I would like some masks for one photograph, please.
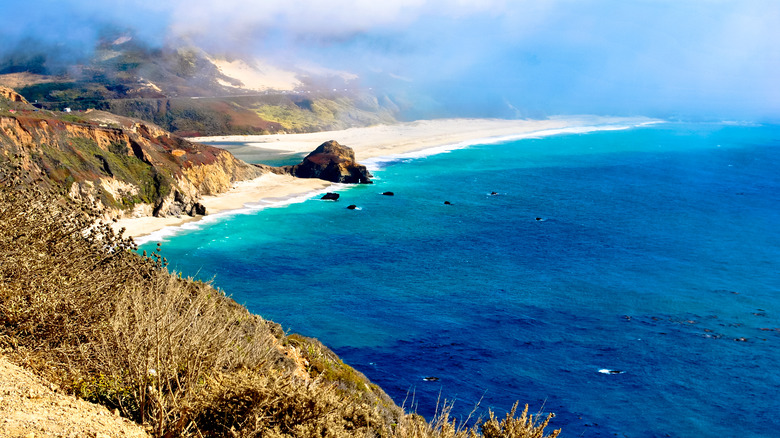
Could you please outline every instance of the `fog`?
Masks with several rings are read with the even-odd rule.
[[[152,45],[192,43],[214,53],[255,56],[288,68],[311,66],[355,73],[360,77],[352,85],[387,93],[408,106],[411,117],[430,117],[447,115],[520,117],[580,113],[716,119],[780,120],[780,3],[775,0],[536,0],[400,0],[381,2],[374,0],[320,0],[278,1],[220,0],[117,1],[112,5],[92,0],[63,0],[55,1],[5,2],[0,8],[5,23],[0,32],[0,56],[41,47],[49,47],[50,66],[88,58],[96,40],[108,30],[127,30]]]

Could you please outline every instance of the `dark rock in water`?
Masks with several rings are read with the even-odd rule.
[[[424,381],[431,382],[439,381],[441,379],[437,377],[429,376],[431,377],[427,377],[423,378]]]
[[[390,191],[386,191],[388,192],[383,192],[382,195],[389,196],[394,196],[394,192]]]
[[[540,217],[536,217],[535,220],[538,221],[543,221],[544,219]]]
[[[354,205],[350,205],[346,208],[352,210],[358,209],[357,208],[357,206],[353,204]]]
[[[447,205],[452,205],[450,201],[445,201],[444,204]]]
[[[489,194],[492,196],[499,195],[499,193],[494,191]]]
[[[320,198],[323,200],[338,200],[340,196],[338,193],[329,192],[327,193]]]
[[[365,166],[356,163],[354,152],[351,148],[342,145],[332,140],[324,143],[304,158],[300,164],[289,167],[289,172],[294,176],[301,178],[316,178],[339,183],[354,183],[371,184],[371,175]]]

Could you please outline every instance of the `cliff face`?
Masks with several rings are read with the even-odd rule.
[[[8,100],[14,102],[28,103],[24,97],[17,93],[13,90],[9,88],[0,86],[0,97]]]
[[[201,196],[217,194],[229,190],[234,182],[259,176],[263,170],[238,160],[227,151],[190,142],[172,135],[156,126],[98,111],[74,114],[39,111],[22,100],[15,100],[12,90],[0,88],[0,164],[23,168],[31,175],[40,175],[44,184],[60,187],[72,198],[95,203],[106,211],[106,216],[113,217],[152,215],[156,216],[205,214],[205,209],[197,202]]]

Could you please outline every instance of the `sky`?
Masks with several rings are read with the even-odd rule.
[[[214,53],[228,53],[261,58],[286,67],[310,65],[358,74],[361,87],[370,87],[404,99],[422,116],[441,115],[486,116],[535,116],[582,113],[749,120],[780,120],[780,1],[774,0],[346,0],[114,0],[34,0],[23,2],[3,1],[0,16],[6,17],[0,33],[0,53],[18,47],[54,47],[49,56],[63,61],[88,55],[103,30],[131,28],[137,37],[156,45],[188,41]]]

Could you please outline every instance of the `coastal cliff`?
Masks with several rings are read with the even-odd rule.
[[[0,162],[26,171],[51,187],[62,187],[71,198],[95,204],[109,218],[123,217],[185,215],[205,214],[205,209],[198,202],[201,196],[222,193],[230,189],[235,182],[260,176],[264,170],[240,161],[224,150],[187,141],[171,134],[154,125],[100,111],[88,111],[84,113],[63,113],[40,110],[27,103],[25,99],[10,89],[0,87]]]

